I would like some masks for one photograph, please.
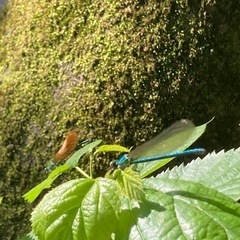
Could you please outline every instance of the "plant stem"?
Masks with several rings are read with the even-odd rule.
[[[92,151],[90,154],[90,166],[89,166],[90,168],[90,172],[89,172],[91,179],[92,177],[92,162],[94,157]]]
[[[77,166],[74,168],[81,173],[81,174],[87,178],[91,178],[89,175],[80,168]]]

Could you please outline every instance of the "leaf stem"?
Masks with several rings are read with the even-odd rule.
[[[90,163],[89,168],[90,166],[90,172],[89,172],[91,179],[92,177],[92,164],[94,156],[92,152],[90,152]]]
[[[91,178],[87,173],[83,171],[80,167],[76,166],[75,165],[75,169],[81,173],[81,174],[87,178]]]

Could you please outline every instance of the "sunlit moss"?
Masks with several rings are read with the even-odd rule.
[[[215,1],[203,0],[195,3],[184,0],[172,1],[94,1],[60,0],[46,1],[38,0],[32,1],[17,0],[9,2],[8,10],[0,25],[0,87],[0,107],[1,119],[0,123],[1,159],[4,167],[2,171],[7,180],[5,181],[8,204],[17,206],[22,194],[43,177],[40,173],[53,155],[66,132],[72,128],[77,129],[81,137],[103,138],[106,143],[122,143],[129,147],[139,140],[149,138],[164,125],[184,117],[208,120],[217,113],[214,106],[209,107],[209,118],[204,118],[205,113],[215,97],[213,90],[208,90],[207,83],[214,89],[218,82],[212,78],[212,70],[208,63],[215,58],[212,65],[222,67],[222,63],[216,61],[216,41],[213,36],[218,25],[213,21],[214,17],[223,16],[217,11],[221,6],[215,5]],[[19,222],[14,229],[10,228],[9,232],[19,232],[22,227]],[[11,202],[12,193],[17,191],[17,199]],[[25,214],[24,205],[20,205],[21,217]],[[12,184],[16,187],[10,191],[8,187]],[[239,51],[240,44],[236,44],[236,51]],[[235,42],[238,38],[239,33],[235,33]],[[232,26],[231,22],[227,22],[227,27]],[[228,50],[231,54],[231,43]],[[238,68],[233,64],[234,69]]]

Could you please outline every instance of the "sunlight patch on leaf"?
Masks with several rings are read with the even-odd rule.
[[[116,234],[116,239],[123,239],[127,235],[129,240],[136,240],[149,239],[153,240],[164,239],[206,239],[233,240],[238,239],[240,232],[240,206],[233,201],[232,199],[213,189],[205,187],[200,184],[180,180],[163,178],[160,179],[152,178],[142,180],[146,190],[146,201],[139,203],[139,207],[125,209],[122,216],[121,222],[128,221],[128,229],[125,225],[124,229],[119,228]]]
[[[116,180],[116,181],[121,193],[126,196],[133,200],[141,201],[145,200],[145,196],[141,179],[139,173],[129,168],[125,168],[124,170],[118,171],[119,174],[117,175]]]
[[[167,171],[160,174],[157,177],[161,178],[162,177],[166,178],[187,180],[197,182],[202,184],[205,186],[213,188],[225,194],[235,200],[239,200],[240,198],[240,152],[240,148],[236,149],[236,150],[232,149],[226,152],[222,151],[218,153],[213,152],[209,154],[202,159],[199,158],[186,165],[187,166],[181,165],[180,167],[176,167],[171,170],[167,170]]]
[[[99,145],[102,141],[103,140],[97,140],[95,141],[90,143],[86,145],[82,148],[77,151],[66,161],[64,165],[69,165],[73,167],[77,166],[80,159],[84,154],[88,153],[94,148]]]
[[[110,239],[111,234],[115,230],[117,222],[120,203],[118,191],[114,180],[100,178],[96,179],[78,179],[67,182],[57,187],[47,194],[34,210],[31,219],[34,232],[40,239],[50,240],[69,239],[76,239],[101,240]]]
[[[122,146],[118,145],[103,145],[101,146],[96,150],[95,155],[102,152],[125,152],[125,153],[129,152],[129,149],[126,148]]]

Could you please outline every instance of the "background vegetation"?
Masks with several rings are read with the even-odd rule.
[[[151,137],[163,127],[181,118],[190,118],[197,124],[203,123],[215,116],[215,120],[202,142],[208,150],[234,147],[239,146],[239,107],[240,31],[239,27],[240,5],[239,0],[212,0],[190,1],[184,0],[166,1],[117,1],[37,0],[33,1],[19,0],[11,0],[1,14],[0,37],[0,132],[1,194],[4,198],[1,208],[0,235],[7,239],[16,239],[28,230],[29,209],[20,196],[43,179],[43,169],[54,153],[68,130],[77,129],[81,137],[101,138],[106,143],[119,143],[129,147],[135,145],[140,141]],[[105,164],[96,167],[96,173],[100,173]]]

